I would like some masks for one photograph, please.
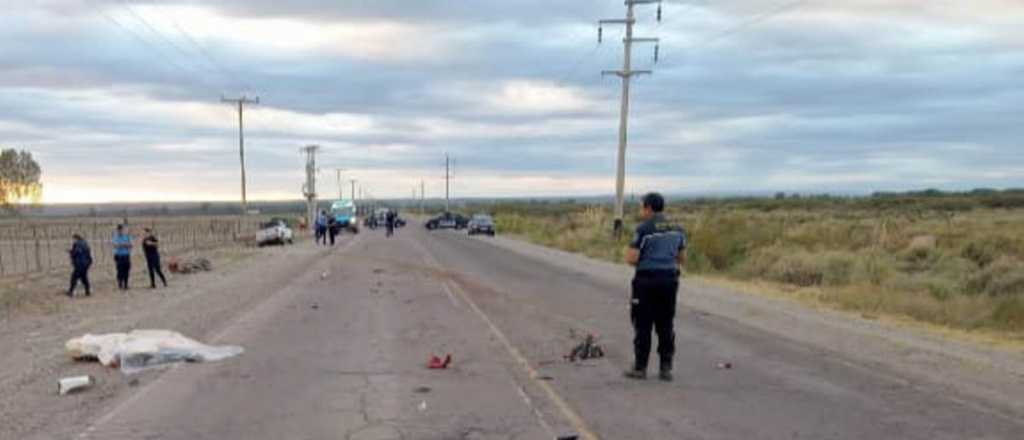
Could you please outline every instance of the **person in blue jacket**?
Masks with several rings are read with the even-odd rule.
[[[88,271],[92,263],[91,251],[88,244],[80,234],[72,234],[73,239],[73,243],[69,253],[73,271],[71,275],[70,287],[67,293],[68,297],[73,297],[79,280],[84,287],[86,296],[91,296],[91,290],[88,278]]]
[[[122,290],[129,290],[129,283],[131,264],[131,252],[133,244],[133,239],[131,235],[126,232],[123,224],[118,224],[112,239],[113,251],[116,268],[116,276],[118,284],[118,288]]]

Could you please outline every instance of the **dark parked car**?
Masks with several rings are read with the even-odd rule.
[[[494,236],[495,234],[495,225],[493,219],[490,215],[482,214],[475,214],[468,224],[468,235],[483,234]]]
[[[425,223],[425,227],[430,230],[439,229],[462,229],[466,228],[469,222],[468,218],[459,214],[447,212],[429,220]]]

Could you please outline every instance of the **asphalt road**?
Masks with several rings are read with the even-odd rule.
[[[129,439],[549,439],[562,435],[607,439],[1024,439],[1024,420],[944,393],[944,388],[910,381],[875,365],[758,332],[737,321],[687,309],[683,299],[677,320],[678,348],[676,381],[668,384],[653,380],[638,383],[620,377],[631,357],[626,288],[497,247],[487,241],[448,231],[429,233],[412,224],[388,240],[381,231],[365,231],[327,255],[261,305],[241,315],[211,342],[244,345],[246,354],[220,363],[180,365],[136,388],[78,433],[74,438]],[[597,332],[607,352],[607,358],[571,364],[561,358],[575,343],[571,333]],[[430,370],[425,367],[429,355],[451,353],[455,359],[448,370]],[[715,368],[723,360],[735,364],[733,369]]]

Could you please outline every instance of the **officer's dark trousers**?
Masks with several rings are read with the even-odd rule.
[[[118,283],[118,287],[121,289],[129,289],[129,280],[131,265],[131,260],[129,255],[115,255],[116,272],[116,276]]]
[[[69,297],[73,294],[80,280],[85,289],[87,295],[91,294],[90,285],[88,278],[88,272],[89,266],[85,265],[80,266],[76,264],[71,275],[70,285],[68,293]]]
[[[658,334],[658,350],[662,369],[671,369],[674,346],[674,333],[673,322],[676,308],[677,292],[679,283],[677,275],[670,272],[653,274],[637,275],[632,282],[632,294],[631,317],[635,332],[634,344],[635,358],[634,369],[643,370],[647,368],[651,347],[652,329]]]
[[[338,232],[339,231],[335,228],[328,228],[328,232],[330,244],[332,246],[336,245],[335,244],[336,236]],[[325,243],[326,245],[326,240]]]
[[[146,255],[148,274],[151,281],[151,287],[156,287],[155,277],[157,274],[166,288],[167,282],[161,268],[160,256],[157,254],[155,255]]]

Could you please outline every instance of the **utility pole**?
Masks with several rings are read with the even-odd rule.
[[[316,145],[308,145],[300,150],[307,154],[306,171],[307,182],[304,185],[304,195],[307,200],[307,217],[308,225],[313,225],[316,219],[317,211],[317,196],[315,187],[316,183],[316,173],[315,156],[320,147]]]
[[[446,168],[445,183],[445,212],[450,212],[450,158],[447,152],[445,155],[445,164]]]
[[[632,43],[655,43],[654,59],[657,63],[659,48],[659,38],[633,38],[633,28],[636,21],[634,11],[636,5],[653,4],[658,3],[657,20],[661,20],[661,0],[624,0],[627,10],[626,19],[613,19],[599,20],[598,43],[602,42],[603,24],[625,24],[625,36],[623,40],[624,52],[622,70],[606,70],[601,72],[602,76],[609,75],[615,75],[621,77],[622,87],[616,179],[616,194],[614,232],[616,237],[620,237],[623,224],[624,205],[625,157],[627,141],[630,85],[631,78],[635,75],[652,74],[651,70],[632,70]]]
[[[258,96],[253,98],[249,98],[243,95],[239,98],[235,99],[226,98],[222,96],[221,101],[225,103],[231,103],[237,105],[239,128],[239,149],[241,169],[241,198],[242,216],[246,215],[248,212],[246,190],[246,174],[244,148],[243,111],[245,104],[259,104],[260,100]]]
[[[356,179],[350,179],[351,187],[351,198],[354,203],[356,200],[356,196],[355,185],[357,181]]]
[[[341,174],[344,169],[342,168],[336,168],[337,176],[337,183],[339,194],[339,200],[343,199],[343,190]]]

